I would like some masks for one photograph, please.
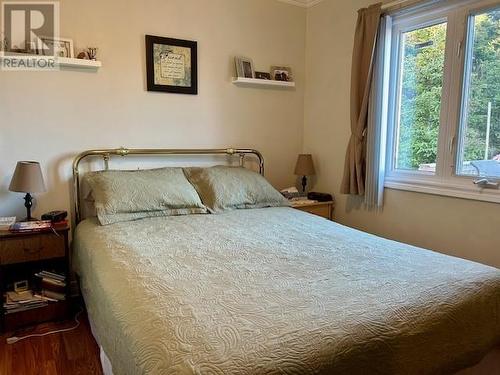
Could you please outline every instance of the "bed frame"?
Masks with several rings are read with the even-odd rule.
[[[264,176],[264,159],[261,153],[254,149],[236,148],[214,149],[131,149],[123,148],[111,149],[87,150],[76,156],[73,162],[73,194],[76,224],[80,222],[81,218],[80,191],[80,185],[79,166],[82,160],[91,157],[102,157],[104,164],[104,170],[108,170],[111,156],[119,156],[123,157],[131,155],[144,156],[171,156],[194,155],[220,155],[239,156],[239,165],[244,167],[245,155],[254,155],[258,160],[259,173]]]

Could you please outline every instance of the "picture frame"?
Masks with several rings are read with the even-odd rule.
[[[66,38],[53,37],[39,36],[39,43],[35,52],[39,55],[50,56],[62,57],[67,58],[74,58],[74,47],[73,40]],[[48,51],[43,47],[48,46],[53,53],[46,53],[50,51]]]
[[[169,38],[150,35],[145,35],[146,51],[146,71],[147,91],[153,91],[194,95],[198,95],[197,58],[197,42],[188,40]]]
[[[270,72],[271,74],[271,79],[279,81],[293,82],[293,77],[291,68],[287,66],[271,66]]]
[[[254,67],[252,59],[246,57],[238,56],[239,57],[235,57],[235,61],[236,71],[238,77],[249,78],[255,78],[255,74]]]
[[[261,72],[255,71],[255,77],[256,79],[271,80],[271,74],[267,72]]]

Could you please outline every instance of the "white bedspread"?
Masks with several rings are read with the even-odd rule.
[[[279,374],[340,373],[359,374],[410,374],[447,373],[475,363],[500,340],[500,270],[383,239],[289,208],[267,208],[235,211],[223,214],[152,218],[100,227],[92,220],[83,221],[76,230],[74,260],[89,313],[95,325],[99,341],[111,360],[115,374]]]

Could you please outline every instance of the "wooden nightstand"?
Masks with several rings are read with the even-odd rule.
[[[300,201],[292,202],[292,207],[296,209],[320,216],[330,220],[332,220],[333,217],[334,201],[318,202],[301,204]]]
[[[13,290],[13,283],[22,280],[28,280],[29,288],[36,291],[40,289],[40,279],[34,274],[41,271],[54,271],[65,274],[67,279],[69,274],[69,247],[68,238],[69,226],[59,227],[55,232],[51,231],[31,233],[14,233],[6,231],[0,231],[0,289],[2,300],[0,311],[1,327],[2,331],[11,331],[23,326],[35,324],[46,321],[60,320],[69,316],[70,309],[69,302],[69,282],[66,278],[66,287],[62,287],[66,299],[55,302],[50,302],[45,306],[23,311],[13,312],[7,314],[3,305],[5,301],[4,293]]]

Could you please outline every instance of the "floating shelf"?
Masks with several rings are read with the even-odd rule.
[[[80,59],[74,58],[54,57],[50,56],[28,55],[22,54],[8,55],[6,56],[2,51],[0,54],[0,61],[10,61],[11,66],[15,64],[18,66],[24,63],[24,65],[33,64],[34,61],[40,62],[45,61],[47,64],[51,59],[55,59],[55,66],[63,68],[70,68],[90,70],[96,70],[102,66],[102,63],[99,61]]]
[[[70,58],[57,58],[57,63],[59,66],[66,67],[74,67],[88,69],[97,69],[101,67],[102,66],[102,62],[101,61],[91,60],[82,59]]]
[[[238,86],[261,86],[274,87],[291,88],[295,87],[295,82],[278,81],[274,80],[259,79],[249,78],[237,77],[233,77],[232,83]]]

